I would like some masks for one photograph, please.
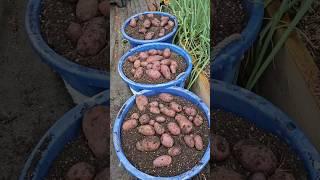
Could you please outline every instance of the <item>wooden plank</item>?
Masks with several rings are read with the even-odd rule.
[[[198,95],[208,106],[209,108],[210,106],[210,80],[206,77],[204,73],[201,73],[196,81],[193,85],[191,89],[194,93]]]

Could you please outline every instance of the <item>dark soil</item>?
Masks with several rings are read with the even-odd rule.
[[[183,58],[183,57],[173,52],[171,52],[171,57],[167,59],[175,60],[178,64],[177,71],[175,74],[171,74],[171,79],[165,79],[162,75],[159,79],[155,80],[149,77],[145,72],[146,69],[148,68],[144,67],[143,66],[144,72],[143,76],[140,78],[134,78],[134,76],[131,72],[131,69],[134,68],[132,63],[128,61],[126,61],[123,65],[123,71],[126,76],[127,77],[132,80],[138,83],[151,84],[158,84],[168,82],[173,80],[176,79],[177,76],[183,72],[185,72],[187,68],[187,64]],[[137,53],[136,55],[138,55]]]
[[[250,139],[256,140],[270,148],[274,152],[277,157],[279,164],[278,169],[286,171],[293,174],[297,180],[302,180],[306,179],[307,175],[301,160],[299,158],[287,144],[283,142],[277,137],[258,128],[253,124],[248,122],[241,118],[233,114],[225,112],[221,110],[214,110],[211,115],[213,126],[211,133],[217,134],[225,137],[230,144],[231,147],[241,140]],[[243,175],[248,176],[250,173],[242,167],[236,159],[231,155],[228,159],[222,162],[210,162],[212,170],[216,166],[230,168]]]
[[[109,166],[109,156],[106,157],[101,159],[97,159],[92,152],[89,147],[85,138],[84,133],[83,135],[82,131],[78,138],[71,142],[66,145],[63,150],[58,156],[52,164],[52,165],[48,173],[48,175],[46,179],[50,180],[53,179],[64,179],[65,176],[69,169],[70,168],[75,164],[79,162],[85,162],[89,164],[94,166],[96,169],[96,173],[98,173],[108,166]]]
[[[122,147],[127,158],[132,164],[140,170],[148,174],[156,176],[173,176],[181,174],[189,170],[199,163],[208,145],[209,133],[209,129],[204,114],[200,113],[204,120],[205,120],[202,126],[195,128],[193,132],[201,136],[203,140],[204,144],[204,149],[201,151],[199,151],[194,148],[189,148],[184,142],[182,135],[172,136],[174,140],[175,144],[180,146],[183,152],[178,156],[172,158],[172,164],[167,167],[157,168],[153,168],[153,160],[157,157],[168,154],[168,148],[162,146],[157,150],[153,152],[142,152],[136,149],[136,142],[140,141],[144,136],[139,133],[136,128],[127,132],[122,132]],[[199,111],[199,109],[191,103],[181,98],[175,97],[175,101],[181,105],[193,106]],[[136,105],[129,111],[127,118],[131,116],[135,112],[139,112]],[[156,97],[148,97],[149,101],[157,100],[158,102],[168,106],[168,103],[163,102]],[[175,121],[174,118],[168,118],[167,116],[167,121],[161,124],[165,127],[167,132],[166,124],[170,122]],[[149,114],[151,119],[155,119],[155,115],[147,111],[146,113]]]
[[[214,47],[215,46],[226,38],[233,34],[241,33],[245,26],[247,22],[247,14],[245,11],[244,7],[242,5],[242,0],[214,0],[216,1],[211,1],[212,12],[211,13],[213,20],[211,30],[212,47]]]
[[[144,40],[145,40],[145,34],[143,33],[139,33],[139,29],[143,28],[144,27],[143,24],[144,21],[138,20],[137,22],[137,26],[134,28],[130,26],[127,26],[125,29],[126,34],[131,37],[135,39]],[[156,39],[160,38],[159,35],[160,29],[164,28],[160,26],[160,27],[151,26],[148,30],[147,32],[154,32],[155,34],[152,39]],[[164,36],[171,32],[174,28],[174,26],[167,30],[165,30]],[[159,19],[160,20],[161,15],[154,15],[154,17]],[[148,18],[147,16],[144,16],[146,20],[147,19],[152,20],[152,18]]]
[[[40,17],[41,29],[42,35],[45,40],[51,48],[59,54],[68,59],[76,63],[95,69],[107,71],[109,65],[108,61],[109,61],[108,55],[109,51],[109,47],[108,45],[103,49],[95,56],[83,57],[79,55],[76,51],[75,45],[69,40],[65,34],[68,27],[71,22],[78,22],[75,13],[76,3],[69,3],[72,1],[58,0],[43,0],[42,5],[42,13]],[[105,28],[109,28],[108,26]],[[109,22],[106,23],[109,24]]]

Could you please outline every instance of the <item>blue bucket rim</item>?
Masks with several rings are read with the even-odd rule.
[[[43,164],[47,164],[50,162],[48,162],[43,158],[45,157],[49,154],[49,150],[54,147],[53,146],[54,142],[58,140],[54,139],[53,139],[47,144],[47,148],[45,150],[41,151],[41,147],[45,142],[47,137],[50,137],[55,138],[55,135],[60,134],[62,134],[63,129],[64,130],[76,121],[79,120],[73,117],[79,117],[81,113],[82,115],[83,110],[87,108],[89,106],[94,106],[96,105],[105,103],[109,101],[110,97],[109,89],[104,91],[90,98],[78,105],[69,110],[52,125],[46,132],[42,137],[38,143],[34,148],[28,158],[22,170],[20,175],[19,180],[24,180],[28,174],[27,174],[29,169],[32,165],[34,159],[37,158],[36,154],[40,151],[42,152],[41,157],[37,162],[36,166],[34,166],[32,174],[33,175],[32,179],[39,179],[38,175],[37,175],[40,170],[41,172],[41,168],[40,165]],[[61,127],[65,127],[66,128],[61,128]]]
[[[251,106],[256,107],[262,111],[269,109],[266,113],[273,117],[277,117],[277,119],[282,122],[279,125],[282,129],[292,127],[296,128],[286,131],[288,136],[292,137],[291,140],[295,138],[300,138],[299,143],[293,142],[286,142],[297,154],[302,160],[304,164],[306,170],[308,174],[312,180],[320,179],[320,155],[319,153],[307,137],[299,127],[291,118],[270,102],[262,97],[257,95],[252,92],[242,88],[238,86],[233,85],[217,80],[213,80],[211,85],[213,93],[213,99],[216,95],[215,94],[216,91],[219,94],[223,93],[229,96],[237,97],[237,100],[245,102]],[[212,101],[211,108],[217,106],[217,101]],[[292,147],[293,143],[296,147]],[[224,106],[219,108],[225,108]],[[282,137],[278,137],[283,140]],[[236,112],[232,112],[236,114]]]
[[[130,85],[132,85],[138,87],[142,89],[150,89],[161,88],[165,87],[174,86],[184,80],[188,77],[192,70],[192,59],[188,52],[182,48],[176,45],[168,43],[158,42],[154,43],[144,44],[131,49],[124,54],[120,59],[118,65],[118,71],[121,77],[124,81]],[[177,76],[178,79],[175,79],[168,82],[157,84],[146,84],[134,82],[134,81],[128,78],[127,78],[122,69],[122,66],[129,56],[142,51],[138,51],[145,48],[148,49],[150,46],[150,49],[154,49],[153,45],[154,46],[159,46],[158,50],[159,49],[161,49],[168,48],[173,51],[179,55],[187,58],[188,59],[184,58],[187,63],[188,67],[187,67],[186,71]]]
[[[25,17],[25,25],[26,31],[32,46],[35,51],[39,53],[40,57],[45,61],[51,65],[59,69],[69,73],[76,74],[77,76],[105,81],[107,77],[108,72],[86,67],[71,61],[62,56],[57,53],[51,48],[48,45],[42,36],[40,28],[40,18],[41,4],[42,0],[29,0],[26,10]]]
[[[125,155],[121,146],[121,125],[123,122],[124,116],[123,112],[129,111],[131,107],[128,106],[135,101],[136,96],[144,94],[145,96],[151,95],[158,94],[162,92],[172,93],[173,92],[178,93],[175,95],[182,97],[182,95],[186,95],[193,99],[193,100],[198,102],[198,107],[202,109],[206,116],[210,128],[210,110],[206,104],[197,96],[193,93],[185,89],[178,87],[170,87],[170,88],[155,90],[145,90],[138,92],[138,94],[131,96],[124,104],[121,108],[117,116],[113,126],[113,142],[116,154],[119,160],[126,170],[134,176],[140,179],[144,179],[171,180],[181,180],[188,179],[200,173],[202,169],[206,166],[210,159],[210,141],[208,142],[208,146],[202,158],[198,164],[188,171],[176,176],[170,177],[157,177],[149,175],[139,170],[132,165],[128,160]]]
[[[123,24],[121,28],[121,32],[124,38],[130,42],[132,42],[135,44],[142,44],[158,42],[162,42],[167,40],[174,36],[177,31],[178,27],[178,22],[176,17],[168,13],[157,11],[147,11],[133,15],[127,19],[126,20]],[[141,40],[131,37],[125,32],[125,28],[127,27],[129,23],[132,18],[135,18],[143,14],[143,15],[148,14],[155,14],[160,15],[167,16],[172,20],[174,20],[175,25],[172,31],[164,36],[160,38],[149,40]]]

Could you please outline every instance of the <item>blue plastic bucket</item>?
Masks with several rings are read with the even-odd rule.
[[[121,57],[118,64],[118,71],[121,77],[129,86],[133,91],[134,93],[138,92],[142,90],[153,90],[166,88],[174,86],[183,87],[184,87],[185,82],[189,75],[190,75],[192,68],[192,60],[190,56],[186,51],[179,47],[175,45],[167,43],[152,43],[150,44],[146,44],[139,46],[136,47],[130,50]],[[168,48],[173,52],[174,52],[183,57],[187,63],[187,67],[186,71],[178,75],[176,79],[165,83],[157,84],[144,84],[135,82],[126,77],[124,73],[122,68],[124,63],[127,59],[130,56],[143,51],[147,51],[151,49],[164,50],[162,49]]]
[[[82,120],[83,116],[87,109],[97,105],[102,105],[109,106],[109,91],[105,91],[91,98],[79,105],[78,105],[66,113],[49,129],[41,139],[34,149],[26,162],[26,163],[19,178],[21,180],[27,179],[38,180],[42,180],[46,177],[51,165],[55,159],[64,148],[67,143],[77,138],[82,128]]]
[[[197,165],[190,170],[180,175],[172,177],[157,177],[149,175],[139,170],[130,163],[126,157],[123,151],[121,144],[121,130],[122,124],[127,114],[134,105],[135,103],[135,99],[137,95],[135,95],[130,98],[125,103],[120,110],[115,121],[113,129],[113,141],[116,153],[117,156],[121,163],[127,171],[137,178],[144,180],[148,179],[148,180],[152,179],[163,180],[182,180],[189,179],[194,176],[201,172],[201,170],[205,167],[208,162],[210,158],[210,143],[208,146],[202,158]],[[156,95],[160,93],[169,93],[173,95],[181,97],[191,102],[202,110],[206,116],[207,120],[210,120],[210,111],[206,104],[197,96],[191,92],[181,88],[177,87],[173,87],[166,89],[157,89],[152,91],[146,90],[138,93],[147,96],[152,96]],[[210,126],[210,121],[207,121],[208,125]]]
[[[248,22],[246,28],[242,31],[240,40],[233,41],[221,50],[214,58],[213,62],[211,66],[211,72],[213,79],[221,80],[227,82],[232,83],[236,82],[239,69],[244,53],[250,48],[256,39],[261,27],[263,21],[264,13],[264,0],[243,0],[243,5],[247,12],[249,17]]]
[[[178,28],[178,22],[176,17],[170,14],[162,12],[157,12],[153,11],[151,12],[145,12],[137,14],[136,14],[132,16],[126,20],[121,28],[121,32],[124,39],[129,41],[128,42],[130,43],[131,47],[135,47],[143,44],[159,42],[163,42],[172,43]],[[137,18],[140,15],[145,15],[147,14],[154,14],[162,16],[166,16],[169,17],[170,20],[174,21],[175,25],[172,31],[164,36],[160,38],[156,39],[148,40],[141,40],[130,37],[127,33],[126,35],[125,29],[129,24],[131,19],[133,18]]]
[[[26,14],[25,23],[27,34],[31,42],[32,46],[36,52],[40,57],[42,61],[49,65],[54,71],[58,72],[63,79],[75,89],[84,95],[90,97],[96,94],[105,90],[109,89],[109,73],[105,71],[102,71],[86,67],[75,63],[69,60],[58,54],[52,49],[48,45],[44,40],[41,33],[40,26],[41,0],[29,0],[27,7]]]
[[[211,91],[213,96],[211,103],[211,108],[218,108],[235,114],[253,123],[258,127],[279,137],[291,147],[297,154],[303,162],[310,180],[320,180],[320,155],[304,134],[290,118],[269,102],[263,98],[258,96],[251,92],[242,88],[221,82],[222,81],[212,81]]]

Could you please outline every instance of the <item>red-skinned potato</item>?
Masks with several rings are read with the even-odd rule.
[[[144,61],[139,64],[143,67],[146,67],[149,63],[145,61]]]
[[[163,27],[166,25],[167,25],[168,21],[169,20],[161,20],[160,26]]]
[[[161,65],[160,69],[161,68],[160,70],[162,75],[167,79],[171,79],[171,73],[169,67],[166,65]]]
[[[138,132],[146,136],[151,136],[155,135],[155,131],[153,126],[149,125],[143,125],[138,127]]]
[[[268,178],[268,180],[295,180],[295,179],[293,175],[287,172],[281,171],[277,171],[277,172],[273,174],[273,175]]]
[[[141,61],[139,60],[137,60],[135,61],[133,66],[135,67],[133,68],[139,68],[141,65]]]
[[[161,67],[160,62],[158,61],[154,61],[156,62],[153,62],[152,68],[153,70],[160,71]],[[161,74],[160,73],[160,75],[161,75]]]
[[[125,121],[122,126],[122,130],[124,131],[128,131],[132,129],[137,127],[138,123],[136,119],[129,119]]]
[[[154,114],[160,114],[160,109],[157,107],[153,106],[149,108],[149,111]]]
[[[137,20],[134,18],[133,17],[130,21],[129,25],[134,28],[137,26]]]
[[[131,119],[135,119],[138,120],[140,116],[139,117],[139,113],[133,113],[130,117]]]
[[[176,112],[173,110],[166,107],[162,107],[164,108],[160,108],[160,112],[165,115],[169,117],[175,117]]]
[[[202,117],[200,115],[195,115],[197,116],[193,119],[193,123],[196,124],[194,125],[198,127],[202,125],[204,121]]]
[[[149,103],[150,108],[151,106],[158,107],[159,105],[160,104],[156,101],[153,101]]]
[[[152,56],[159,54],[158,53],[156,49],[150,49],[148,52],[149,55]]]
[[[160,20],[162,21],[167,20],[168,22],[169,18],[168,16],[161,16]]]
[[[128,61],[134,63],[134,61],[136,61],[138,59],[134,56],[129,56],[128,59]]]
[[[145,36],[145,40],[150,40],[154,37],[155,33],[153,32],[147,32]]]
[[[149,125],[154,126],[155,122],[154,118],[153,120],[152,118],[149,122]]]
[[[214,161],[223,161],[229,157],[230,153],[230,146],[227,140],[223,137],[219,135],[213,135],[212,137],[212,141],[210,147],[211,145],[211,156]]]
[[[175,121],[176,119],[177,121],[182,132],[182,133],[187,134],[188,134],[193,130],[193,126],[192,122],[187,119],[186,116],[179,114],[178,113],[175,117]]]
[[[171,57],[171,50],[169,48],[165,48],[163,51],[163,57],[167,59]]]
[[[182,106],[179,104],[173,101],[171,102],[170,103],[170,108],[177,112],[181,112],[182,110]]]
[[[166,30],[168,30],[172,28],[168,23],[164,28]]]
[[[171,64],[171,60],[169,59],[163,59],[165,60],[161,60],[160,64],[166,65],[170,65]]]
[[[183,107],[184,112],[188,115],[191,116],[195,116],[197,114],[197,110],[195,108],[191,107],[184,106],[186,107]]]
[[[174,122],[169,122],[167,125],[167,127],[169,131],[172,135],[180,135],[181,131],[178,125]]]
[[[145,15],[149,18],[153,18],[154,16],[154,15],[150,13],[150,14]]]
[[[161,77],[161,73],[157,70],[153,69],[149,69],[145,71],[147,72],[146,73],[148,76],[149,77],[154,80],[156,80],[160,78]]]
[[[143,26],[147,29],[151,27],[151,21],[148,19],[146,19],[143,24]]]
[[[160,93],[159,96],[160,100],[164,101],[165,102],[171,102],[174,98],[171,94],[165,93]]]
[[[194,136],[195,148],[200,151],[203,150],[203,141],[201,136],[200,135],[196,135]]]
[[[137,31],[142,34],[145,34],[147,31],[147,29],[142,27],[143,28],[141,28]]]
[[[164,167],[168,166],[172,163],[172,159],[171,156],[167,155],[163,155],[158,157],[153,161],[153,166],[156,167]]]
[[[277,157],[275,155],[271,150],[271,149],[264,145],[258,143],[258,142],[251,140],[241,140],[243,141],[239,141],[233,148],[233,151],[234,155],[242,165],[244,168],[252,172],[262,172],[266,174],[272,174],[277,167],[278,163]]]
[[[83,21],[83,22],[91,19],[97,15],[98,11],[98,0],[78,0],[78,2],[76,6],[76,15],[79,20]]]
[[[166,121],[166,118],[163,116],[157,116],[155,119],[156,121],[161,123]]]
[[[140,52],[139,54],[139,58],[142,60],[146,60],[149,56],[148,53],[144,52]]]
[[[187,146],[191,148],[194,148],[195,144],[194,139],[192,135],[186,135],[185,137],[184,135],[184,140]]]
[[[152,69],[153,65],[154,64],[149,64],[145,67],[148,69]]]
[[[138,79],[142,77],[143,75],[143,69],[144,68],[140,67],[136,69],[135,70],[134,78],[138,78]]]
[[[177,71],[178,63],[176,61],[172,60],[170,64],[170,68],[171,72],[175,74]]]
[[[180,155],[182,151],[180,147],[178,146],[174,146],[172,147],[168,150],[168,154],[173,157],[176,156]]]
[[[153,26],[158,27],[159,27],[161,22],[158,20],[160,19],[154,18],[151,22]]]
[[[105,1],[100,2],[98,6],[98,8],[101,14],[105,16],[107,16],[108,13],[109,15],[109,2],[106,1],[108,0],[103,0]]]
[[[158,36],[161,37],[163,37],[165,34],[165,29],[163,28],[161,29],[160,30]]]
[[[85,162],[79,162],[71,167],[68,171],[65,177],[66,179],[67,180],[90,180],[94,178],[95,174],[95,168],[91,165]]]
[[[150,118],[148,114],[143,114],[139,119],[140,124],[145,125],[143,124],[148,124],[150,120]]]
[[[156,50],[158,51],[158,55],[162,56],[163,52],[162,50]]]
[[[140,151],[146,151],[150,152],[151,151],[155,151],[159,148],[161,143],[160,144],[160,140],[159,137],[155,136],[148,136],[146,137],[140,141],[139,140],[136,144],[136,148]]]
[[[165,133],[161,135],[161,144],[165,147],[169,148],[173,146],[174,144],[174,139],[167,133]]]
[[[148,98],[146,96],[142,95],[137,95],[136,98],[136,104],[138,108],[140,111],[144,111],[146,107],[148,104]]]
[[[246,178],[242,175],[238,173],[233,170],[222,167],[217,167],[212,170],[211,171],[211,176],[213,180],[245,180]]]
[[[174,22],[170,20],[168,21],[168,25],[171,29],[174,25]]]
[[[162,60],[163,58],[164,57],[159,55],[155,55],[153,56],[149,56],[146,61],[149,63],[151,63]]]
[[[257,173],[252,174],[249,178],[249,180],[267,180],[267,177],[262,173],[259,172]],[[283,180],[282,178],[281,180]]]
[[[66,34],[69,39],[74,43],[77,43],[78,40],[81,36],[83,32],[82,33],[82,28],[80,24],[73,22],[71,22],[66,31]]]
[[[161,135],[165,132],[165,128],[159,123],[158,122],[154,122],[154,126],[153,124],[156,133],[159,135]]]

